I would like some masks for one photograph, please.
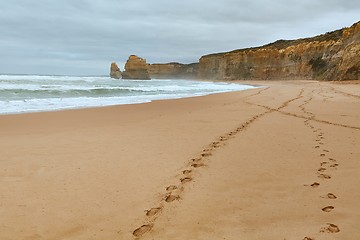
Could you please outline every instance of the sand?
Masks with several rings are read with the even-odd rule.
[[[360,176],[360,84],[348,84],[323,83],[311,81],[251,82],[265,87],[250,90],[184,99],[157,101],[151,103],[66,111],[0,116],[0,240],[15,239],[149,239],[268,239],[306,239],[360,239]]]

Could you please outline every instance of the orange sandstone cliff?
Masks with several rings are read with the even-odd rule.
[[[360,22],[356,22],[353,26],[314,37],[295,40],[279,40],[273,43],[259,47],[236,50],[229,52],[206,55],[200,58],[199,63],[185,64],[176,63],[156,64],[147,64],[145,60],[134,55],[130,56],[128,61],[125,66],[125,72],[122,73],[124,79],[171,78],[221,80],[231,80],[242,79],[240,80],[299,79],[330,80],[360,80]]]
[[[174,62],[173,63],[153,64],[149,64],[148,66],[148,70],[151,77],[151,78],[160,79],[196,79],[198,75],[198,63],[187,64],[183,64]]]
[[[201,79],[215,79],[224,80],[247,79],[265,80],[270,79],[306,79],[329,80],[351,80],[360,79],[360,21],[349,28],[346,28],[321,35],[315,37],[295,40],[280,40],[270,44],[260,47],[236,50],[230,52],[206,55],[201,57],[199,63],[199,70],[198,77]]]

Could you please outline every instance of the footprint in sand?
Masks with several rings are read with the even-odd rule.
[[[325,152],[329,152],[329,150],[324,149],[323,151]]]
[[[327,174],[319,174],[318,177],[320,178],[327,179],[331,179],[331,176]]]
[[[220,139],[220,141],[224,141],[229,139],[226,137],[221,136]]]
[[[158,208],[151,208],[151,209],[146,211],[146,216],[153,216],[157,214],[161,209],[160,207]]]
[[[141,236],[147,232],[149,232],[152,228],[153,226],[150,224],[146,225],[143,225],[135,230],[134,229],[133,234],[135,237],[139,237]]]
[[[324,162],[326,161],[320,163],[321,166],[325,166],[328,162]]]
[[[180,199],[180,196],[179,195],[175,195],[169,194],[165,199],[165,201],[169,203],[174,201]]]
[[[193,162],[199,162],[203,159],[199,158],[195,158],[191,159]]]
[[[302,239],[304,240],[314,240],[314,238],[306,237],[304,238]]]
[[[336,160],[332,158],[329,158],[330,161],[335,162],[336,162]]]
[[[185,175],[192,173],[191,172],[193,171],[191,170],[185,170],[181,172]]]
[[[322,207],[322,211],[326,212],[330,212],[335,208],[332,206],[327,206],[323,208]]]
[[[182,178],[180,179],[181,183],[186,183],[192,181],[192,178],[190,177],[184,177],[186,178]]]
[[[320,148],[320,146],[318,145],[316,146],[314,147],[316,148]]]
[[[172,191],[177,189],[178,187],[174,185],[171,185],[167,187],[166,190],[168,191]]]
[[[203,157],[208,157],[212,155],[211,153],[207,152],[203,153],[200,155]]]
[[[322,167],[318,169],[318,173],[319,172],[327,171],[325,170],[327,169]]]
[[[320,184],[321,183],[315,182],[310,185],[310,186],[314,188],[318,187]],[[309,185],[304,185],[307,186]]]
[[[335,168],[339,166],[339,164],[334,164],[330,165],[331,168]]]
[[[205,166],[205,164],[201,163],[195,163],[191,165],[192,167],[197,168]]]
[[[319,155],[321,156],[322,157],[326,156],[327,155],[323,153]]]
[[[331,193],[329,193],[324,196],[322,196],[322,198],[335,199],[337,198],[335,194]]]
[[[334,224],[328,223],[327,222],[328,226],[327,227],[323,227],[320,231],[321,232],[333,233],[337,233],[341,231],[340,230],[338,226]]]

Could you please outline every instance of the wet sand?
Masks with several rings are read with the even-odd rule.
[[[55,112],[0,116],[0,239],[246,239],[360,239],[358,224],[360,220],[360,177],[360,84],[348,84],[322,83],[311,81],[247,82],[265,86],[257,89],[184,99],[157,101],[151,103]]]

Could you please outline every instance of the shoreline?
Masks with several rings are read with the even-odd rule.
[[[360,212],[356,207],[360,199],[357,189],[360,181],[357,176],[360,169],[358,144],[360,140],[360,118],[359,85],[335,84],[322,82],[276,81],[255,81],[265,87],[189,98],[158,100],[147,103],[7,115],[0,115],[0,165],[0,199],[2,216],[0,220],[0,236],[5,239],[207,239],[217,238],[238,239],[330,239],[334,237],[344,239],[360,237],[356,224],[360,219]]]
[[[0,115],[12,115],[32,113],[49,112],[64,111],[69,110],[84,109],[113,106],[122,105],[128,105],[148,103],[153,101],[177,99],[193,97],[198,97],[215,94],[222,93],[230,92],[248,90],[246,89],[225,89],[220,86],[216,86],[220,89],[214,90],[212,89],[210,90],[200,86],[201,92],[185,93],[173,94],[172,91],[164,93],[161,93],[162,90],[156,94],[154,93],[150,95],[146,94],[140,95],[134,94],[130,96],[119,96],[115,95],[111,96],[102,96],[90,97],[82,96],[90,99],[90,103],[84,104],[85,103],[72,105],[66,104],[62,106],[58,101],[63,102],[61,101],[71,99],[74,97],[57,98],[46,98],[22,99],[24,100],[19,99],[14,102],[20,101],[25,103],[29,101],[33,103],[28,106],[27,104],[22,107],[20,111],[11,111],[11,105],[6,107],[9,108],[8,112],[0,113]],[[58,102],[50,102],[42,103],[42,109],[37,109],[36,103],[34,106],[35,101],[42,100],[49,100],[54,99]],[[230,85],[235,84],[241,86],[241,88],[250,88],[257,87],[250,84],[246,84],[227,83],[223,81],[220,83],[223,83],[230,86]],[[202,81],[192,80],[180,80],[183,81],[196,82],[209,83],[213,83],[215,84],[221,82],[211,81]],[[151,79],[157,81],[165,80],[166,82],[173,79]],[[96,98],[100,101],[95,104],[91,98]],[[113,102],[112,99],[109,103],[109,98],[116,98],[118,102]],[[132,91],[132,86],[128,86],[129,91]],[[50,109],[49,106],[51,105],[55,107],[55,108]],[[78,97],[75,102],[83,97]],[[90,90],[92,86],[88,86]],[[180,89],[183,86],[179,85]],[[168,86],[173,87],[172,84]],[[127,99],[131,99],[130,101]],[[173,80],[177,81],[176,79]],[[110,81],[113,82],[114,80]]]
[[[145,102],[130,103],[118,104],[111,105],[97,106],[84,107],[74,108],[68,108],[51,110],[47,111],[48,110],[40,111],[29,112],[11,113],[7,113],[1,114],[0,112],[0,117],[2,116],[6,116],[10,115],[11,116],[15,115],[32,114],[45,113],[49,113],[67,111],[88,110],[102,108],[116,107],[125,105],[129,105],[148,104],[154,102],[162,101],[175,100],[192,98],[196,98],[209,96],[219,94],[223,94],[251,90],[253,89],[245,89],[243,90],[238,90],[223,92],[211,93],[203,95],[189,96],[185,97],[173,98],[168,98],[152,100]],[[257,88],[263,87],[267,87],[266,86],[262,86],[258,85],[260,86],[253,86]]]

